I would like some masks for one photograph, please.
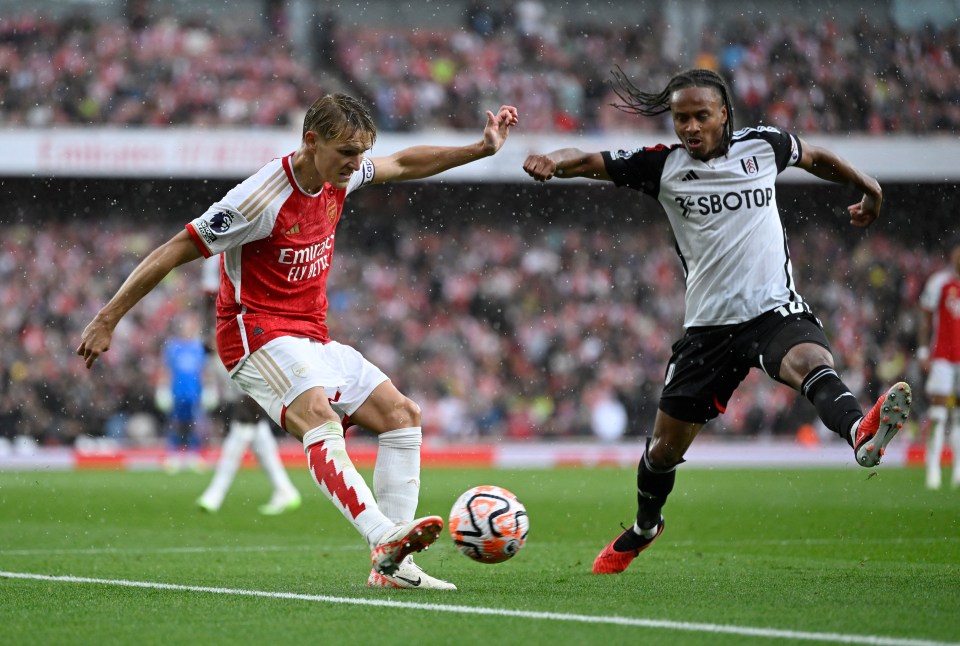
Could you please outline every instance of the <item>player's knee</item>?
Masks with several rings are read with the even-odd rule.
[[[412,400],[406,397],[402,397],[393,408],[390,414],[390,425],[394,428],[419,427],[421,424],[421,410],[418,404]]]
[[[780,365],[779,374],[782,379],[791,384],[795,381],[799,383],[816,368],[823,366],[833,366],[833,358],[831,353],[821,346],[813,344],[801,344],[791,349],[783,358]]]
[[[651,442],[650,446],[647,448],[646,457],[648,464],[653,470],[662,472],[671,470],[683,462],[683,453],[679,447],[668,442]]]
[[[331,407],[324,390],[320,388],[313,388],[299,395],[287,409],[286,414],[286,421],[288,428],[292,422],[295,428],[306,430],[313,428],[327,422],[340,422],[340,417]]]

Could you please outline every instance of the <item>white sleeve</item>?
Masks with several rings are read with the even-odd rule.
[[[937,272],[928,279],[920,296],[919,302],[921,307],[925,310],[932,312],[936,311],[940,304],[940,299],[944,281],[946,277],[943,272]]]
[[[370,183],[374,177],[375,173],[375,167],[373,163],[370,159],[365,157],[361,163],[361,167],[353,173],[346,189],[347,196],[353,191],[362,187]]]
[[[231,248],[239,246],[246,242],[266,237],[272,229],[275,218],[271,222],[269,218],[259,217],[253,222],[247,220],[241,213],[224,201],[215,204],[205,213],[188,224],[202,240],[211,256],[219,254]],[[265,231],[262,230],[264,224],[268,225]]]
[[[207,255],[215,255],[249,242],[265,238],[271,234],[280,208],[292,192],[292,188],[287,181],[282,167],[277,163],[272,163],[229,191],[224,198],[211,206],[204,214],[187,225],[207,249]]]

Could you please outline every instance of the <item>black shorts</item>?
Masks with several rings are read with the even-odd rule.
[[[664,412],[677,419],[693,423],[704,423],[724,412],[730,397],[752,368],[760,368],[771,377],[779,381],[779,370],[782,359],[792,347],[802,343],[814,343],[831,350],[821,324],[805,303],[792,303],[772,310],[744,323],[729,325],[688,328],[682,339],[675,343],[667,369],[659,406]]]

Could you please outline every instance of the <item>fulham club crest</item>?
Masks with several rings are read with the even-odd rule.
[[[759,166],[756,155],[739,160],[746,175],[750,176],[758,174],[759,170]]]

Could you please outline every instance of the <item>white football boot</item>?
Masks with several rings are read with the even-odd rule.
[[[455,584],[434,577],[428,574],[414,562],[412,557],[408,556],[401,563],[398,569],[391,575],[380,574],[375,569],[371,569],[367,583],[367,587],[399,589],[452,590],[458,590]]]
[[[195,501],[196,506],[206,512],[213,514],[218,512],[221,506],[221,502],[213,500],[205,494]]]
[[[302,499],[299,493],[295,491],[287,491],[275,492],[268,503],[261,505],[258,509],[259,513],[269,516],[273,516],[281,514],[287,511],[292,511],[298,509],[301,505]]]

